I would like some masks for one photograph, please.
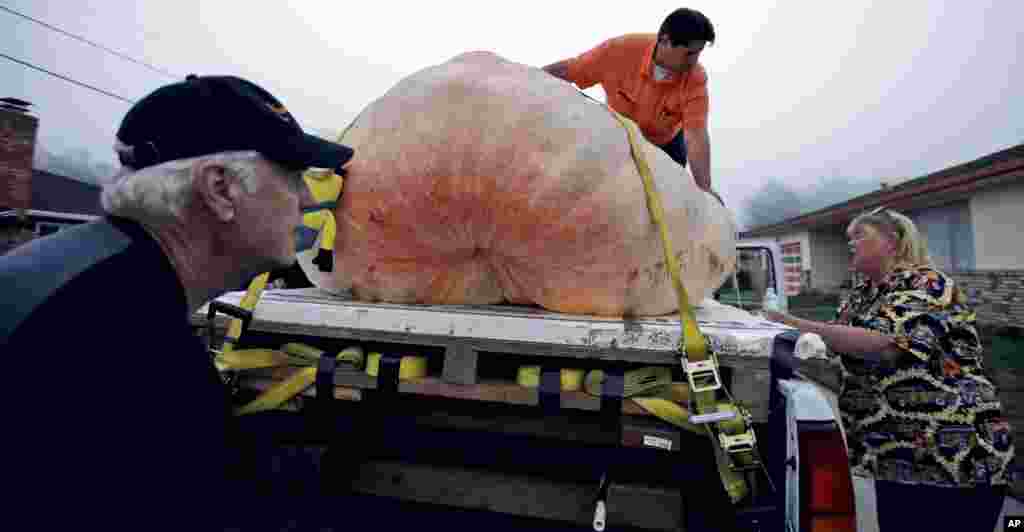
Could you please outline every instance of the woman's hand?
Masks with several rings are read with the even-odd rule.
[[[877,362],[888,362],[902,355],[902,351],[897,347],[891,337],[874,330],[858,327],[833,324],[798,318],[772,310],[762,310],[762,317],[766,320],[779,323],[796,329],[802,333],[814,333],[821,337],[829,349],[836,353],[843,353],[854,357]]]

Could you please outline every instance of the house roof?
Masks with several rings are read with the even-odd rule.
[[[24,213],[31,221],[66,222],[87,222],[99,219],[98,215],[68,213],[60,212],[45,211],[30,209]],[[17,222],[18,212],[13,210],[0,211],[0,225],[9,225]]]
[[[103,214],[100,204],[100,195],[101,187],[66,177],[39,170],[33,170],[33,176],[31,190],[31,209],[37,210],[77,214],[98,215]]]
[[[63,222],[90,222],[99,218],[99,215],[87,214],[60,213],[49,211],[38,211],[34,209],[25,210],[25,215],[31,218],[48,221]],[[5,211],[0,211],[0,221],[4,221],[16,218],[18,213],[14,209],[9,209]]]
[[[808,213],[773,224],[759,226],[740,233],[740,238],[749,238],[773,235],[818,227],[847,223],[863,212],[882,205],[903,211],[910,211],[959,200],[980,189],[1024,179],[1024,144],[1020,144],[966,163],[951,167],[872,192],[829,207]]]

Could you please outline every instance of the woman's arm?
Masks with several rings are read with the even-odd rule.
[[[896,346],[893,338],[876,331],[865,328],[825,323],[811,320],[807,320],[776,312],[765,310],[764,314],[766,318],[798,329],[803,332],[817,333],[831,350],[854,357],[876,362],[892,362],[902,355],[902,350]]]

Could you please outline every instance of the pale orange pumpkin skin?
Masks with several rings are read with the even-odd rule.
[[[334,272],[316,278],[322,289],[350,292],[357,300],[398,303],[447,304],[534,304],[558,312],[612,316],[664,315],[677,309],[656,228],[648,212],[642,182],[631,154],[625,130],[605,107],[584,97],[572,86],[534,68],[511,62],[487,52],[473,52],[410,75],[365,109],[345,133],[342,141],[355,149],[337,211]],[[719,287],[735,266],[736,229],[732,214],[694,184],[692,176],[640,137],[665,207],[667,222],[691,301],[696,303]]]

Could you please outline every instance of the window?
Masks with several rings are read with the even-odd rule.
[[[950,271],[971,270],[975,268],[975,257],[972,227],[968,202],[959,202],[923,210],[910,215],[927,242],[928,250],[934,265],[941,270]]]
[[[735,275],[729,278],[715,294],[715,299],[723,303],[746,309],[757,309],[761,308],[767,288],[776,286],[776,281],[772,253],[767,247],[748,247],[738,249],[737,263]]]

